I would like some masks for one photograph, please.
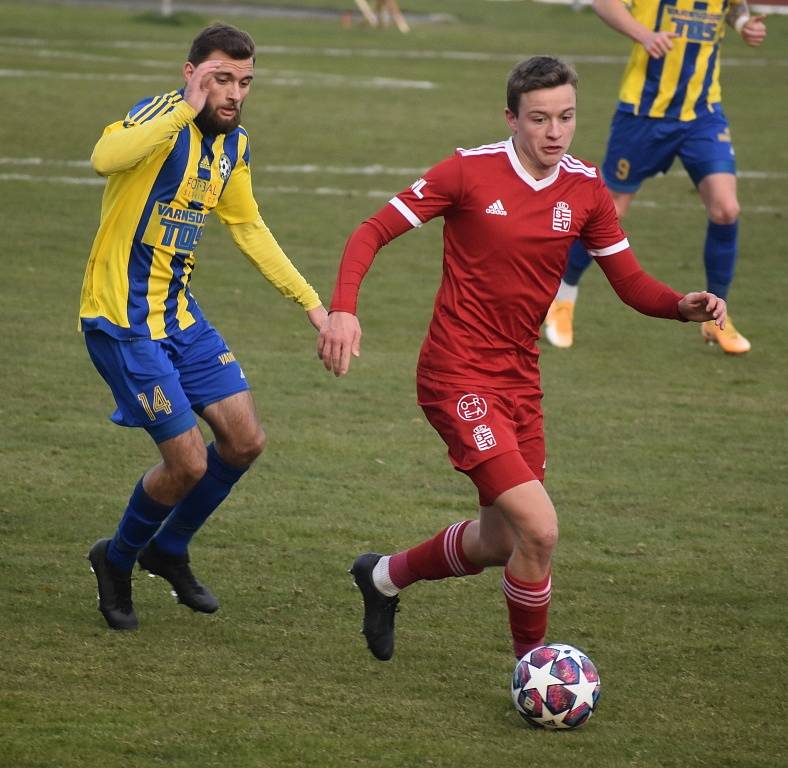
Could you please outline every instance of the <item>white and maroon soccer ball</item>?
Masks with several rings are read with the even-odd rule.
[[[516,710],[531,725],[542,728],[557,729],[567,729],[578,728],[588,721],[596,708],[600,694],[600,679],[596,667],[587,655],[573,646],[561,644],[550,644],[535,648],[520,659],[515,668],[512,679],[512,696]]]

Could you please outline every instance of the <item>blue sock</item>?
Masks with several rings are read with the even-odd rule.
[[[574,286],[578,284],[583,273],[592,262],[592,258],[588,253],[581,240],[576,239],[570,248],[569,255],[568,264],[563,277],[564,282],[570,285]]]
[[[174,555],[186,554],[190,540],[230,492],[232,488],[245,472],[246,468],[241,469],[231,466],[222,460],[212,442],[207,449],[207,472],[185,498],[176,505],[154,539],[158,548],[167,554]]]
[[[120,570],[127,572],[132,570],[138,553],[152,538],[173,507],[161,504],[150,497],[144,490],[141,478],[134,490],[114,536],[107,549],[107,559]]]
[[[734,276],[737,250],[738,221],[731,224],[717,224],[709,220],[704,248],[704,261],[707,283],[707,290],[726,300]]]

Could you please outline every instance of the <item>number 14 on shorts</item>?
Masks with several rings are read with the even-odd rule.
[[[160,385],[156,385],[153,390],[152,408],[147,396],[143,391],[136,396],[143,408],[151,420],[155,422],[157,413],[163,412],[169,415],[172,411],[171,403],[166,397]]]

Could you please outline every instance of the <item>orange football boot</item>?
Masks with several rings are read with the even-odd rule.
[[[554,300],[549,309],[545,321],[545,337],[551,345],[560,348],[570,348],[573,343],[573,318],[575,302],[571,300]]]
[[[715,325],[714,321],[707,321],[701,324],[701,331],[704,339],[710,344],[718,344],[725,353],[734,355],[738,355],[746,353],[751,350],[751,343],[737,331],[729,315],[725,323],[725,327],[722,331]]]

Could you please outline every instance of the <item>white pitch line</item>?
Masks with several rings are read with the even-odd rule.
[[[341,175],[364,176],[401,176],[405,177],[420,176],[427,167],[394,167],[377,164],[362,166],[303,164],[276,164],[254,163],[255,171],[288,175]],[[0,165],[14,166],[91,168],[89,160],[48,159],[37,157],[0,157]],[[737,178],[751,180],[778,180],[788,178],[788,172],[771,171],[738,170]],[[669,172],[668,177],[680,177],[685,179],[689,177],[683,169]]]
[[[268,173],[297,174],[307,175],[316,174],[341,175],[376,176],[382,175],[405,176],[420,176],[427,168],[389,167],[375,164],[367,166],[335,166],[331,165],[323,166],[313,164],[293,165],[278,165],[266,164],[260,166],[261,171]]]
[[[390,190],[363,190],[322,186],[317,187],[277,186],[255,185],[254,189],[264,194],[284,194],[385,199],[390,199],[394,191]],[[49,176],[15,173],[2,173],[0,177],[0,182],[54,183],[82,186],[104,186],[105,180],[99,177]],[[631,204],[635,206],[650,208],[687,209],[687,205],[683,203],[664,203],[650,200],[636,199]],[[743,212],[753,214],[776,214],[784,212],[782,207],[774,206],[743,206]],[[702,205],[698,203],[692,206],[702,210]]]
[[[508,53],[473,51],[458,51],[359,48],[319,47],[276,45],[261,45],[256,48],[258,55],[319,56],[333,58],[367,58],[409,60],[436,60],[470,62],[507,62],[512,63],[528,57],[528,52],[512,52]],[[80,41],[4,36],[0,36],[0,45],[45,46],[60,45],[64,47],[78,45],[81,50],[90,47],[143,50],[148,49],[175,50],[186,52],[183,45],[169,42],[116,40],[112,41]],[[586,64],[624,65],[628,60],[628,56],[608,56],[566,53],[561,56],[570,62]],[[722,67],[753,67],[788,66],[788,59],[744,58],[724,57]]]
[[[14,173],[4,173],[0,175],[0,182],[43,182],[67,184],[81,186],[96,186],[105,184],[105,179],[98,177],[94,178],[88,177],[50,176],[40,176],[28,174]]]
[[[6,46],[3,50],[4,55],[16,51],[27,57],[45,59],[54,59],[104,63],[121,63],[138,65],[147,67],[172,69],[173,65],[172,61],[146,59],[135,58],[131,63],[127,57],[95,54],[64,50],[56,50],[30,46],[22,47]]]
[[[305,175],[318,174],[372,176],[384,175],[401,176],[418,176],[424,172],[425,167],[391,167],[374,164],[366,166],[346,166],[307,164],[260,164],[254,163],[255,169],[267,173],[296,174]],[[0,157],[0,165],[45,167],[50,166],[58,167],[91,168],[90,161],[84,160],[43,159],[39,157]]]
[[[316,86],[355,87],[381,89],[404,89],[431,90],[437,88],[436,84],[430,81],[410,80],[382,77],[354,77],[333,74],[301,72],[278,72],[259,68],[255,74],[265,85],[291,87]],[[173,76],[164,73],[157,75],[110,73],[72,72],[30,69],[0,69],[0,78],[25,78],[34,77],[65,80],[148,81],[172,80]]]
[[[90,167],[90,162],[87,160],[79,160],[45,159],[37,157],[18,158],[10,157],[0,157],[0,165],[25,166],[55,166],[78,167]]]
[[[124,74],[60,72],[41,70],[12,69],[0,69],[0,78],[24,78],[37,77],[62,80],[93,80],[142,82],[147,81],[159,81],[173,79],[165,74],[159,75]]]
[[[390,199],[393,193],[391,190],[386,191],[378,190],[357,190],[344,188],[324,187],[305,188],[292,186],[267,186],[255,185],[254,190],[264,194],[285,194],[326,196],[337,197],[357,197],[379,199]]]
[[[57,45],[65,47],[75,46],[82,50],[88,47],[113,48],[125,49],[132,48],[136,50],[143,48],[152,48],[166,50],[180,50],[186,52],[184,44],[159,41],[148,41],[98,40],[92,41],[82,40],[78,41],[66,39],[39,38],[14,36],[0,36],[0,45],[7,46],[20,45],[26,47]]]

